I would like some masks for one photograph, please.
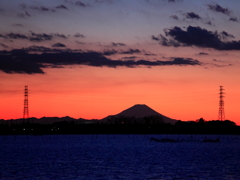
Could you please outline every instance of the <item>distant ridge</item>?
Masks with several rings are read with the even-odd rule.
[[[142,104],[137,104],[123,111],[118,114],[109,116],[101,120],[106,120],[113,117],[123,117],[121,116],[127,117],[131,117],[142,118],[152,116],[158,116],[162,118],[165,123],[175,124],[175,123],[177,120],[172,119],[161,114],[147,106],[148,105]]]

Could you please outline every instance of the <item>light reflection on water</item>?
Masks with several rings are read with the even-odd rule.
[[[49,180],[55,179],[92,180],[117,179],[129,179],[133,180],[146,179],[162,179],[166,180],[171,179],[221,179],[225,180],[236,179],[240,179],[240,140],[239,136],[227,135],[224,136],[210,135],[122,135],[45,135],[41,136],[0,136],[0,179],[7,180],[24,179],[40,179]],[[177,140],[181,140],[181,142],[171,143],[166,143],[150,142],[150,137],[160,138],[171,138]],[[216,143],[205,143],[199,142],[205,138],[215,139],[220,136],[220,142]]]

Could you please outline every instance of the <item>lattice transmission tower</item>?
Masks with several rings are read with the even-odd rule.
[[[23,115],[23,119],[29,118],[29,114],[28,103],[28,86],[25,86],[24,93],[24,106]]]
[[[224,92],[223,86],[220,86],[219,99],[220,97],[219,104],[219,109],[218,120],[222,120],[221,121],[225,120],[224,104],[224,100],[223,100],[225,92],[224,94],[223,90]]]

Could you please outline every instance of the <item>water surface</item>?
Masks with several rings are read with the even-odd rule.
[[[62,179],[82,180],[127,179],[134,180],[157,179],[161,180],[180,179],[194,179],[192,180],[205,179],[234,180],[240,179],[240,137],[231,135],[219,136],[201,135],[102,135],[53,135],[33,136],[29,135],[23,136],[0,136],[0,179],[5,180],[39,179],[43,180]],[[175,139],[181,142],[171,143],[161,143],[150,141],[151,137],[160,138],[168,138]],[[220,143],[206,143],[200,142],[204,139],[215,139],[220,136]]]

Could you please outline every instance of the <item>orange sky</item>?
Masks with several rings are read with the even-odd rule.
[[[227,79],[213,75],[221,69],[212,70],[208,73],[209,70],[202,67],[195,68],[193,73],[192,68],[182,67],[168,68],[170,67],[158,68],[160,67],[131,69],[119,68],[115,69],[111,68],[75,67],[76,68],[52,69],[48,69],[46,75],[37,75],[33,76],[25,75],[4,75],[6,80],[13,82],[0,93],[5,95],[1,97],[3,103],[1,105],[1,118],[5,119],[16,118],[21,118],[23,112],[24,88],[23,84],[27,84],[29,88],[29,110],[30,116],[39,118],[45,116],[70,116],[75,118],[98,119],[121,112],[122,110],[126,109],[135,104],[145,104],[162,114],[174,119],[187,120],[195,120],[202,117],[208,120],[218,119],[219,91],[219,85],[223,85],[226,90],[225,107],[226,118],[234,121],[239,124],[237,106],[240,99],[237,92],[240,90],[237,84],[238,79],[232,80]],[[225,75],[234,73],[232,68],[230,72],[226,70]],[[58,73],[62,74],[59,77]]]

